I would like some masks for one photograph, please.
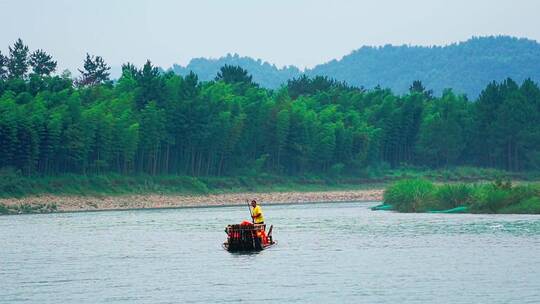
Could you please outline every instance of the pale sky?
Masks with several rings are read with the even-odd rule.
[[[86,52],[101,56],[113,67],[129,61],[141,66],[148,57],[154,63],[166,68],[175,63],[185,65],[194,57],[219,57],[231,52],[258,58],[280,66],[293,65],[303,68],[339,58],[364,45],[404,44],[421,45],[439,45],[466,40],[472,36],[495,35],[501,34],[540,40],[540,0],[395,0],[359,1],[335,0],[331,1],[309,0],[200,0],[194,1],[124,0],[0,0],[0,50],[6,55],[8,46],[20,37],[33,49],[41,48],[52,54],[59,64],[59,70],[66,68],[74,71],[81,66]]]

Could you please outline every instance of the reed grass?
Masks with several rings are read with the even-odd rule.
[[[421,212],[445,210],[463,206],[468,207],[469,212],[476,213],[529,213],[540,214],[540,183],[534,183],[513,185],[510,181],[502,182],[498,180],[492,183],[472,184],[459,183],[438,185],[424,179],[407,179],[395,183],[388,187],[384,194],[384,200],[386,204],[393,205],[396,210],[402,212]]]

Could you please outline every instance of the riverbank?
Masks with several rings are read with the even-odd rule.
[[[73,174],[54,176],[24,176],[12,171],[0,171],[0,214],[43,213],[73,211],[117,210],[153,208],[172,208],[198,206],[219,206],[241,204],[247,199],[256,198],[264,203],[291,203],[345,201],[382,201],[384,189],[388,188],[393,182],[409,178],[421,178],[440,183],[464,183],[492,181],[501,177],[514,180],[538,180],[538,173],[513,173],[488,169],[462,167],[449,170],[426,171],[422,170],[390,171],[379,172],[373,171],[363,177],[297,176],[292,177],[266,174],[260,174],[252,176],[212,177],[125,175],[106,174],[102,175],[79,175]],[[395,200],[402,201],[399,197]]]
[[[264,205],[288,203],[327,202],[362,201],[381,201],[384,189],[377,189],[330,191],[294,192],[252,192],[197,195],[164,195],[158,194],[136,195],[101,196],[72,196],[52,195],[32,196],[20,198],[8,198],[0,199],[0,208],[4,208],[6,214],[33,213],[67,212],[88,211],[113,210],[145,209],[214,206],[229,206],[245,204],[245,199],[256,199]]]
[[[91,196],[144,195],[151,193],[155,193],[167,195],[199,195],[229,193],[258,192],[305,192],[359,190],[379,188],[383,188],[393,182],[408,178],[424,178],[432,181],[443,182],[461,182],[492,181],[498,178],[517,180],[540,180],[540,172],[516,173],[490,169],[467,167],[459,167],[446,170],[426,170],[410,168],[403,170],[384,170],[375,168],[361,172],[356,176],[343,176],[338,174],[295,176],[274,175],[266,173],[216,177],[212,176],[191,177],[193,176],[163,175],[152,176],[148,175],[90,174],[70,174],[43,176],[26,176],[12,170],[0,170],[0,198],[18,198],[53,194],[61,196]]]

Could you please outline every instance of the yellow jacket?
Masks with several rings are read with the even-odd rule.
[[[260,223],[264,223],[264,218],[261,207],[258,205],[252,209],[252,216],[254,220],[254,223],[258,224]]]

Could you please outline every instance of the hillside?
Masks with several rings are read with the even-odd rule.
[[[414,80],[421,80],[426,87],[439,94],[446,88],[453,88],[455,92],[464,93],[474,99],[488,83],[495,80],[500,81],[508,77],[520,82],[527,78],[531,78],[536,81],[540,81],[540,44],[535,41],[504,36],[472,38],[464,42],[443,46],[424,47],[420,46],[394,46],[370,47],[366,46],[354,51],[340,59],[321,64],[304,72],[310,76],[321,75],[344,81],[352,85],[370,88],[377,86],[388,87],[398,93],[405,93]],[[301,74],[300,70],[295,67],[278,68],[274,65],[262,61],[236,55],[229,55],[218,59],[210,59],[200,58],[194,59],[185,67],[174,65],[171,69],[182,76],[193,70],[203,80],[209,80],[214,78],[219,68],[225,64],[238,65],[248,70],[253,76],[254,81],[268,88],[277,88],[288,80]]]
[[[275,65],[248,57],[241,57],[236,54],[233,55],[229,54],[227,56],[216,59],[196,58],[191,60],[189,64],[184,67],[176,64],[171,68],[176,74],[186,76],[191,70],[198,75],[200,80],[205,81],[213,80],[221,67],[225,65],[235,65],[240,66],[247,70],[252,74],[254,82],[258,83],[267,88],[278,88],[289,79],[299,76],[302,72],[297,68],[292,66],[290,67],[277,68]]]
[[[527,78],[540,79],[540,46],[536,41],[506,37],[486,37],[471,39],[465,42],[442,47],[397,46],[371,47],[364,47],[351,53],[340,60],[336,60],[317,66],[307,73],[311,75],[324,75],[348,82],[350,84],[369,88],[379,85],[392,88],[395,92],[400,93],[407,91],[412,81],[421,80],[427,88],[433,89],[435,93],[440,94],[444,88],[453,88],[456,92],[463,93],[475,98],[485,86],[493,80],[500,81],[510,77],[520,82]]]

